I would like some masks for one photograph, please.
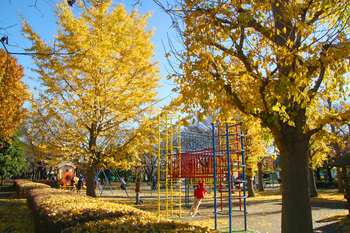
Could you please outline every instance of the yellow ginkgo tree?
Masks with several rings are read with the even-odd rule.
[[[107,167],[121,167],[125,169],[130,168],[142,153],[152,149],[153,127],[152,117],[155,113],[156,109],[152,107],[157,100],[157,91],[159,79],[159,69],[157,63],[150,60],[154,57],[154,47],[150,40],[153,35],[152,31],[147,30],[147,20],[151,14],[139,15],[136,10],[129,12],[121,5],[111,6],[112,0],[104,1],[91,1],[88,5],[78,1],[74,6],[74,12],[81,12],[77,16],[64,0],[57,7],[55,11],[57,22],[57,33],[54,37],[54,41],[48,44],[24,20],[23,27],[23,35],[32,42],[32,47],[28,51],[36,53],[34,60],[37,67],[36,71],[42,87],[37,98],[33,99],[31,112],[30,131],[40,138],[40,146],[59,160],[72,161],[81,165],[87,170],[87,195],[96,196],[94,185],[96,168]]]
[[[26,115],[26,111],[23,105],[28,98],[30,94],[27,89],[27,86],[23,83],[21,79],[25,76],[23,72],[23,67],[17,63],[17,59],[12,56],[2,49],[0,49],[0,116],[0,137],[11,144],[11,136],[15,134],[21,122],[25,119]],[[2,144],[0,141],[0,147]]]
[[[316,188],[316,184],[314,178],[314,173],[313,171],[320,167],[324,165],[326,161],[328,156],[332,155],[332,150],[330,142],[331,140],[332,135],[327,132],[326,130],[322,130],[313,135],[312,136],[310,140],[310,166],[309,170],[310,174],[309,173],[310,183],[310,196],[313,197],[319,196],[318,195]]]
[[[349,121],[350,116],[349,105],[346,101],[349,96],[348,84],[350,80],[348,76],[350,52],[349,18],[350,2],[341,0],[316,0],[312,1],[300,0],[293,1],[285,0],[234,0],[228,1],[214,0],[183,0],[165,10],[173,17],[174,26],[178,28],[184,44],[184,50],[179,50],[175,58],[181,61],[178,72],[171,77],[179,84],[178,88],[185,111],[208,115],[220,109],[223,116],[227,117],[232,109],[237,108],[242,114],[259,118],[264,126],[270,129],[280,153],[282,182],[282,233],[312,232],[312,219],[309,186],[309,141],[312,135],[328,124],[343,124]],[[324,104],[328,99],[338,102],[343,106],[342,111],[327,110]]]
[[[242,127],[244,136],[244,148],[245,152],[244,153],[245,158],[246,174],[245,172],[247,183],[248,197],[254,197],[255,195],[253,184],[253,179],[258,173],[258,163],[263,161],[266,157],[267,159],[273,156],[267,154],[267,149],[270,142],[268,140],[268,134],[267,130],[261,127],[260,121],[255,118],[249,117],[243,117],[243,123]]]

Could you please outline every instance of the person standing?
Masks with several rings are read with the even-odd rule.
[[[80,191],[83,187],[83,185],[84,181],[82,176],[80,176],[80,177],[77,184],[77,193],[81,192]]]
[[[71,187],[73,192],[75,191],[76,185],[76,176],[73,175],[70,182]]]
[[[136,195],[136,205],[139,204],[141,205],[142,204],[142,200],[140,199],[141,187],[140,179],[138,179],[137,178],[135,191]]]
[[[189,214],[192,217],[194,217],[196,214],[198,210],[199,205],[200,205],[203,198],[206,193],[207,192],[205,188],[205,183],[203,179],[202,183],[199,179],[198,184],[198,186],[194,194],[195,198]]]

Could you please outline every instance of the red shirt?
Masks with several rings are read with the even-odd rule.
[[[194,196],[195,196],[199,199],[205,198],[204,197],[204,193],[205,195],[207,191],[206,190],[204,186],[204,183],[202,186],[198,187],[195,191]]]

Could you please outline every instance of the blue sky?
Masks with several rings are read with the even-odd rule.
[[[56,33],[57,28],[55,23],[56,19],[52,10],[55,5],[61,0],[1,0],[0,17],[0,37],[9,36],[9,45],[6,46],[9,52],[23,53],[25,48],[29,48],[32,44],[20,34],[21,26],[21,15],[25,18],[34,30],[38,32],[41,37],[47,41],[52,40],[52,35]],[[170,81],[165,80],[168,73],[171,69],[165,56],[165,52],[169,52],[168,43],[168,35],[172,38],[172,42],[176,44],[176,33],[171,27],[171,19],[158,5],[151,0],[143,0],[142,4],[136,5],[140,13],[153,12],[149,24],[150,29],[155,28],[155,36],[151,39],[156,47],[155,52],[157,55],[153,61],[159,61],[160,63],[162,81],[160,83],[163,87],[159,89],[159,97],[162,98],[172,95],[165,100],[161,102],[160,105],[167,104],[171,98],[177,95],[170,90],[176,86]],[[18,60],[18,64],[21,64],[25,69],[25,74],[24,83],[28,85],[31,90],[38,85],[36,81],[29,78],[37,75],[30,70],[35,66],[31,56],[23,55],[14,55]],[[114,0],[114,4],[123,3],[127,9],[132,9],[133,0]]]

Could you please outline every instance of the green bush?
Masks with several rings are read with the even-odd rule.
[[[316,181],[316,187],[319,188],[337,188],[338,186],[338,182],[336,181],[329,182],[321,181]]]

